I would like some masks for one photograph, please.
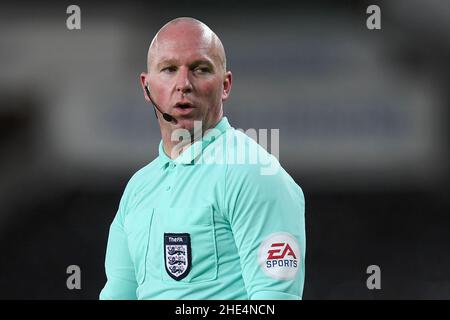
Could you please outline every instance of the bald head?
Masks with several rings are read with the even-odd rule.
[[[154,104],[166,151],[179,141],[171,141],[172,133],[177,129],[181,128],[194,133],[194,121],[202,121],[202,131],[212,128],[219,122],[223,115],[223,102],[228,99],[232,85],[232,72],[226,69],[226,62],[224,49],[220,40],[214,32],[202,22],[192,18],[177,18],[164,25],[158,32],[152,41],[149,48],[147,66],[148,71],[140,73],[140,82],[146,100]],[[164,116],[164,112],[173,117],[177,121],[169,121]]]
[[[225,73],[226,69],[226,59],[224,47],[216,34],[204,23],[196,19],[188,17],[181,17],[170,21],[163,26],[154,37],[149,47],[147,58],[147,66],[148,72],[150,72],[152,64],[159,52],[171,47],[176,47],[180,49],[196,46],[207,50],[212,57],[217,60],[218,66],[219,64]]]

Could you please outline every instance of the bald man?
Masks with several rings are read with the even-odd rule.
[[[193,18],[179,18],[169,22],[159,30],[148,48],[147,71],[139,75],[145,100],[153,105],[161,131],[158,157],[134,174],[127,185],[120,202],[118,211],[110,227],[105,263],[107,282],[100,294],[101,299],[300,299],[303,291],[305,258],[304,196],[301,189],[281,166],[277,160],[254,141],[230,125],[227,118],[223,116],[223,102],[228,99],[232,84],[232,73],[226,70],[226,58],[224,48],[219,38],[207,25]]]

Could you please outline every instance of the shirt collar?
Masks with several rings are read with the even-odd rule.
[[[163,142],[161,139],[159,146],[159,156],[158,158],[162,168],[164,168],[168,165],[172,163],[179,164],[193,164],[195,159],[199,157],[203,150],[212,142],[218,137],[217,132],[221,136],[227,129],[232,128],[226,117],[222,117],[222,118],[217,124],[214,128],[216,132],[215,133],[210,131],[199,140],[192,144],[175,159],[171,159],[165,152],[163,146]]]

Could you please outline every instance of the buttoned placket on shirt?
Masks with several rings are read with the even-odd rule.
[[[178,173],[182,170],[184,166],[194,165],[198,160],[200,158],[203,151],[210,143],[214,141],[216,137],[212,137],[212,133],[207,134],[200,139],[192,144],[175,159],[168,157],[164,150],[162,139],[159,145],[159,160],[161,164],[162,175],[165,176],[163,180],[165,184],[163,187],[164,192],[159,202],[167,204],[173,203],[173,198],[177,193],[177,185],[176,187]],[[230,126],[225,116],[215,127],[222,135]]]

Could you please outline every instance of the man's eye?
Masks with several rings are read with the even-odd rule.
[[[169,73],[174,72],[176,71],[176,67],[166,67],[164,68],[160,71],[165,72]]]
[[[200,73],[209,73],[210,71],[211,70],[207,67],[198,67],[194,69],[195,72]]]

